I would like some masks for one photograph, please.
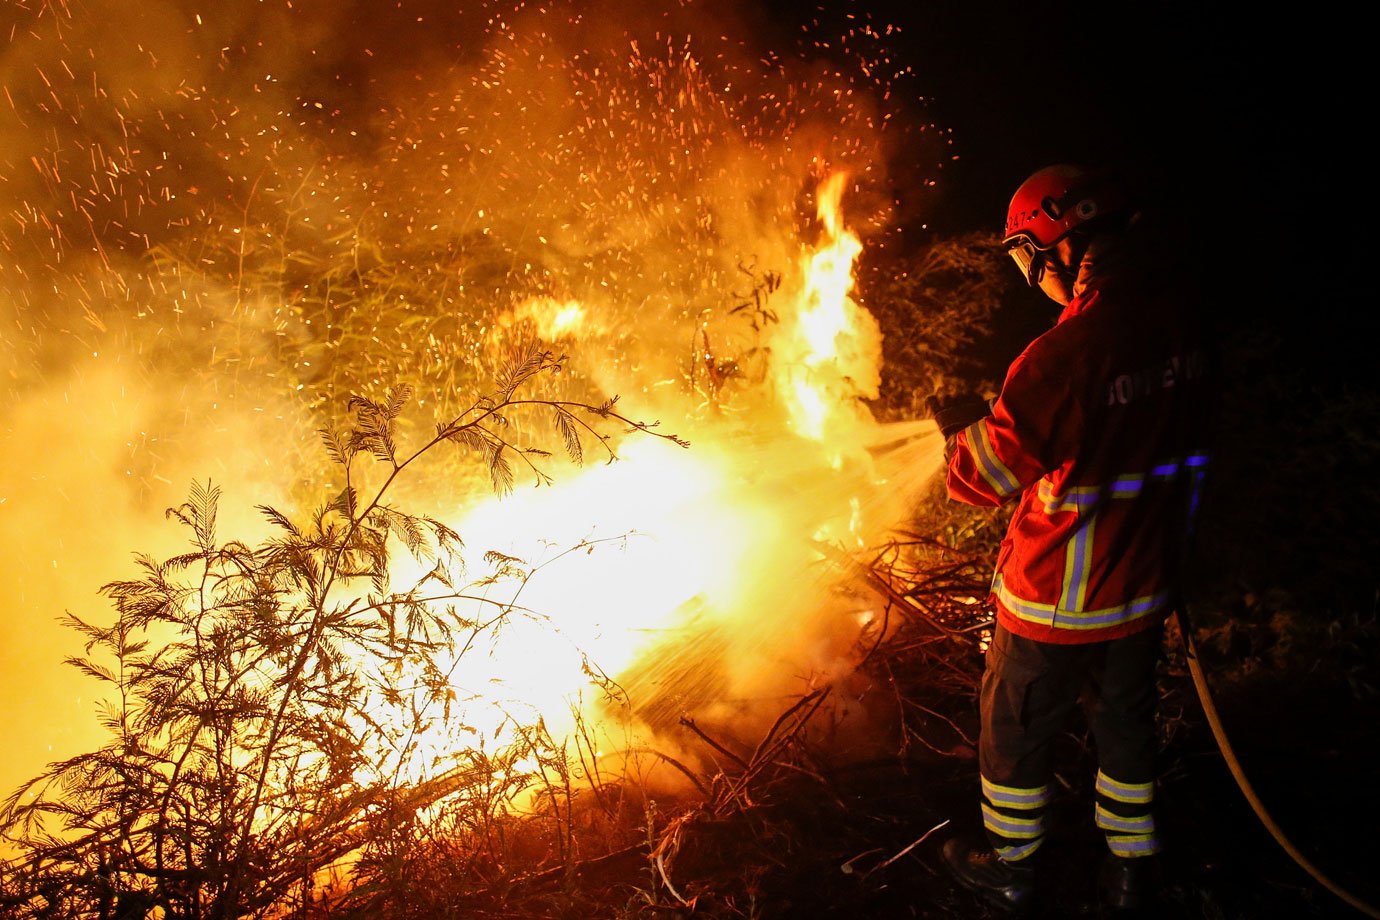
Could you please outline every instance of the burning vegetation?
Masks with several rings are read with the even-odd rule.
[[[997,384],[974,348],[1007,292],[990,236],[970,235],[899,252],[899,186],[924,208],[952,147],[913,99],[891,27],[857,12],[818,18],[799,36],[729,2],[650,4],[611,17],[580,3],[358,3],[18,0],[0,12],[0,377],[0,574],[14,590],[1,649],[6,744],[0,915],[28,918],[858,916],[971,916],[972,906],[916,859],[951,814],[972,808],[973,711],[991,560],[1006,518],[932,503],[942,444],[918,410],[925,394]],[[1303,633],[1282,600],[1248,594],[1239,621],[1204,625],[1205,647],[1261,662]],[[1354,692],[1373,699],[1374,616],[1317,626]],[[1194,754],[1181,659],[1169,657],[1163,739]],[[1166,800],[1195,815],[1218,805],[1220,786],[1176,786],[1166,774]],[[1244,917],[1276,894],[1249,884]],[[1212,896],[1175,895],[1211,916]],[[1087,790],[1061,776],[1069,802]]]
[[[484,5],[437,22],[450,37],[405,54],[429,25],[361,7],[346,24],[333,12],[245,3],[210,12],[179,3],[82,7],[16,4],[4,59],[4,348],[13,405],[7,420],[15,441],[69,426],[94,455],[116,443],[122,481],[80,487],[119,496],[102,540],[166,541],[120,523],[120,508],[155,502],[176,479],[198,483],[169,514],[192,545],[148,555],[103,589],[116,615],[81,611],[65,621],[86,644],[69,662],[100,685],[102,742],[53,764],[7,801],[4,825],[19,854],[6,872],[6,905],[23,915],[224,917],[311,909],[374,912],[421,903],[420,865],[446,862],[465,891],[503,884],[514,848],[539,840],[530,862],[567,867],[633,829],[661,836],[648,791],[710,793],[719,754],[742,768],[713,800],[741,806],[857,662],[857,648],[886,631],[876,596],[859,596],[830,556],[881,540],[940,461],[936,437],[874,419],[883,347],[877,322],[854,293],[863,233],[884,246],[890,201],[885,164],[893,114],[884,27],[856,18],[832,38],[843,46],[817,61],[754,47],[726,9],[679,7],[612,27],[572,5]],[[60,513],[37,491],[6,495],[7,528]],[[220,507],[262,489],[257,518]],[[513,817],[534,810],[551,823],[532,832]],[[558,471],[554,453],[591,467]],[[751,757],[729,750],[760,734]]]

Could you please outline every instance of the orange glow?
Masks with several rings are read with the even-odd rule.
[[[818,248],[802,257],[802,288],[796,299],[795,323],[786,323],[776,345],[784,350],[786,359],[777,364],[778,384],[785,393],[793,429],[813,441],[846,434],[859,415],[858,397],[876,398],[880,379],[880,332],[874,318],[852,299],[854,265],[863,248],[859,238],[844,226],[841,202],[848,175],[837,171],[819,188],[817,213],[825,234]]]
[[[605,705],[592,673],[619,679],[633,670],[657,672],[669,638],[689,644],[675,654],[701,656],[699,668],[725,671],[731,695],[786,688],[799,677],[795,670],[773,673],[771,662],[782,658],[798,669],[802,653],[822,675],[838,668],[863,616],[830,621],[829,570],[821,571],[812,539],[860,546],[889,524],[902,505],[863,447],[881,431],[857,399],[875,391],[880,350],[875,320],[852,299],[852,267],[862,249],[859,239],[844,227],[840,201],[846,177],[839,172],[819,190],[823,240],[800,256],[775,337],[772,371],[781,405],[762,407],[753,420],[751,443],[732,425],[695,430],[689,451],[638,437],[619,446],[620,460],[559,479],[554,485],[485,500],[450,522],[477,556],[494,549],[517,561],[514,572],[485,588],[488,598],[515,605],[494,630],[449,667],[455,696],[465,702],[466,738],[438,730],[421,738],[418,765],[441,759],[458,744],[501,745],[519,726],[541,724],[560,738],[578,722],[602,749],[614,749],[640,731],[637,714],[650,700],[629,698],[631,710]],[[553,337],[560,317],[586,317],[579,305],[537,298],[513,313],[545,324],[543,337]],[[395,584],[409,584],[425,573],[401,564],[393,572]],[[635,693],[675,692],[655,679]],[[466,614],[479,621],[493,612],[480,603]],[[716,638],[700,652],[693,645],[711,633]]]
[[[578,337],[587,331],[587,311],[581,303],[575,300],[562,301],[551,297],[534,297],[523,302],[499,321],[502,326],[509,326],[526,320],[532,323],[538,336],[547,341],[553,342]]]
[[[885,54],[852,74],[763,47],[750,22],[693,3],[623,10],[612,21],[564,0],[497,16],[438,6],[421,27],[388,4],[364,4],[348,19],[328,5],[240,3],[202,9],[195,26],[126,0],[20,6],[0,72],[6,97],[0,103],[0,256],[0,541],[13,610],[0,626],[6,706],[0,724],[16,751],[0,769],[8,789],[53,761],[108,742],[95,710],[107,689],[76,678],[61,659],[82,653],[82,637],[55,625],[62,610],[107,625],[113,614],[98,585],[131,574],[131,553],[165,559],[183,553],[187,537],[161,515],[208,478],[224,489],[217,539],[255,545],[271,532],[254,505],[266,502],[298,521],[340,492],[314,432],[341,424],[351,394],[376,399],[399,384],[415,388],[397,433],[409,445],[495,387],[509,353],[536,338],[569,361],[528,396],[599,403],[618,394],[622,410],[693,441],[689,450],[611,428],[619,460],[605,467],[589,442],[585,469],[542,458],[555,484],[490,499],[481,456],[464,452],[410,465],[389,500],[454,526],[470,555],[456,585],[487,578],[491,548],[517,560],[454,613],[492,628],[454,632],[448,699],[430,700],[432,674],[399,674],[371,648],[354,649],[380,697],[367,700],[370,776],[415,779],[448,769],[469,750],[508,745],[523,726],[593,725],[603,750],[667,727],[658,713],[704,708],[747,722],[779,713],[780,700],[845,668],[863,611],[845,610],[812,539],[858,546],[906,510],[906,490],[938,465],[938,451],[887,451],[886,469],[865,448],[889,438],[861,402],[877,395],[881,332],[855,297],[853,271],[864,243],[851,227],[885,227],[884,209],[846,215],[848,189],[885,183]],[[405,591],[426,573],[394,546],[391,590]],[[513,418],[514,441],[559,453],[561,440]],[[874,47],[863,17],[848,25],[851,49]],[[629,700],[609,703],[593,672],[619,683]],[[693,692],[680,685],[687,667],[708,678]],[[817,217],[799,207],[814,192]]]

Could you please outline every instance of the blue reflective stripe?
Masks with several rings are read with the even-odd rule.
[[[1156,836],[1152,834],[1145,835],[1123,836],[1107,835],[1107,842],[1110,850],[1115,856],[1130,857],[1152,855],[1160,850]]]
[[[1189,526],[1191,531],[1193,525],[1193,521],[1197,513],[1201,496],[1201,487],[1203,478],[1202,473],[1194,476],[1190,497],[1189,518]]]
[[[1001,859],[1006,862],[1017,862],[1033,854],[1043,844],[1043,836],[1021,845],[1006,847],[997,847],[996,852]]]
[[[1024,600],[1011,592],[1005,585],[999,572],[994,580],[993,591],[1005,607],[1019,619],[1045,626],[1070,629],[1093,629],[1130,622],[1163,609],[1169,605],[1171,595],[1168,590],[1111,607],[1088,611],[1074,611],[1066,607]]]
[[[1182,461],[1176,459],[1159,462],[1153,465],[1145,476],[1133,473],[1118,476],[1107,486],[1084,486],[1074,487],[1061,494],[1054,491],[1053,484],[1047,479],[1041,481],[1039,497],[1044,501],[1047,513],[1096,505],[1106,493],[1115,498],[1134,498],[1142,493],[1147,479],[1166,480],[1175,478],[1183,471],[1190,469],[1200,473],[1209,463],[1209,456],[1205,454],[1192,454]]]
[[[983,825],[989,830],[1001,836],[1016,839],[1030,839],[1042,836],[1045,832],[1042,814],[1029,818],[1022,818],[1005,815],[997,811],[990,804],[982,803]]]
[[[1095,490],[1075,489],[1065,494],[1056,494],[1050,481],[1045,479],[1040,481],[1039,497],[1044,503],[1044,509],[1046,513],[1053,513],[1061,511],[1074,510],[1083,505],[1092,505],[1096,503],[1097,497]]]
[[[1088,518],[1077,531],[1066,550],[1065,584],[1061,603],[1064,608],[1070,611],[1081,611],[1086,601],[1086,593],[1091,567],[1089,559],[1094,536],[1095,515]]]
[[[1019,483],[1015,476],[1005,465],[996,454],[989,437],[985,418],[971,425],[967,430],[968,441],[978,465],[979,472],[1001,498],[1008,496],[1019,490]]]
[[[1153,801],[1154,787],[1153,782],[1139,783],[1124,783],[1111,778],[1100,770],[1097,774],[1095,785],[1095,791],[1116,801],[1131,804],[1148,804]]]
[[[1046,513],[1075,510],[1082,507],[1090,507],[1096,505],[1100,498],[1097,488],[1082,487],[1071,489],[1068,493],[1056,494],[1050,481],[1046,479],[1041,481],[1040,486],[1039,496],[1045,505],[1044,509]]]
[[[1153,815],[1143,815],[1135,817],[1126,817],[1117,815],[1098,803],[1095,808],[1095,818],[1096,826],[1104,830],[1111,830],[1137,834],[1148,834],[1153,833],[1155,829]]]
[[[984,777],[980,777],[983,794],[995,805],[1021,810],[1030,810],[1044,807],[1049,801],[1049,785],[1030,788],[1012,787],[1004,786],[993,783]]]

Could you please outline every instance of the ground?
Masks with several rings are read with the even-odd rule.
[[[866,661],[868,683],[849,690],[896,701],[896,720],[886,727],[890,748],[850,757],[848,744],[800,729],[766,766],[726,770],[705,796],[658,803],[661,820],[647,842],[581,865],[570,875],[545,873],[536,887],[515,883],[500,897],[467,901],[458,916],[532,917],[979,918],[1002,916],[954,884],[943,868],[938,849],[952,834],[978,834],[975,755],[976,705],[971,681],[981,662],[973,634],[937,639],[928,616],[898,607],[896,631]],[[1369,675],[1374,675],[1374,624],[1333,623],[1316,633],[1298,629],[1258,602],[1225,623],[1198,628],[1202,659],[1237,756],[1274,818],[1305,855],[1345,888],[1373,904],[1380,898],[1380,884],[1368,870],[1367,830],[1380,820],[1370,742],[1380,703],[1352,665],[1369,654]],[[1212,920],[1359,916],[1296,866],[1251,812],[1206,724],[1174,629],[1169,630],[1160,675],[1162,744],[1157,802],[1165,852],[1162,858],[1162,900],[1156,909],[1132,916]],[[1091,820],[1095,759],[1085,727],[1076,721],[1058,742],[1059,788],[1051,810],[1051,834],[1040,865],[1042,893],[1035,917],[1111,917],[1098,905],[1096,877],[1106,849]],[[938,584],[908,592],[918,609],[953,627],[976,614],[952,603],[981,565],[954,555],[961,565],[938,566]],[[1269,657],[1282,631],[1296,632],[1287,659]],[[729,745],[702,728],[706,743]],[[954,668],[946,671],[935,663],[942,655]]]
[[[1002,915],[953,885],[939,859],[939,847],[952,833],[976,833],[975,759],[963,749],[946,755],[913,748],[907,755],[834,766],[816,775],[778,782],[755,806],[724,819],[698,813],[682,830],[679,852],[664,867],[685,907],[656,878],[643,853],[624,866],[625,878],[596,877],[594,888],[571,893],[573,901],[608,916],[819,918],[993,917]],[[1190,680],[1182,670],[1167,666],[1162,680],[1167,718],[1158,803],[1164,840],[1162,905],[1144,916],[1172,918],[1326,918],[1358,915],[1304,875],[1262,827],[1236,787],[1199,713]],[[1380,817],[1373,797],[1355,793],[1373,786],[1375,769],[1363,752],[1378,714],[1374,701],[1361,705],[1325,684],[1287,693],[1278,683],[1224,695],[1220,704],[1239,757],[1274,816],[1311,859],[1350,891],[1374,903],[1380,892],[1365,855],[1366,829]],[[1091,821],[1093,758],[1077,726],[1062,742],[1061,791],[1051,810],[1052,831],[1042,867],[1042,902],[1037,917],[1105,916],[1098,908],[1095,879],[1105,848]],[[661,892],[656,907],[630,908],[648,890]],[[954,718],[968,732],[976,728],[972,705]],[[571,916],[558,909],[531,916]]]

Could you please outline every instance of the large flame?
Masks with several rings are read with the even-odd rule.
[[[852,299],[854,263],[863,250],[859,238],[844,227],[840,205],[848,174],[837,171],[823,183],[818,192],[818,216],[824,228],[824,242],[803,258],[803,289],[799,295],[794,324],[787,324],[777,341],[784,354],[774,369],[789,406],[793,428],[804,436],[816,440],[844,435],[860,413],[857,397],[876,398],[880,379],[880,333],[874,318]]]
[[[863,245],[844,218],[845,173],[882,183],[882,134],[909,121],[887,119],[886,48],[853,72],[755,46],[751,23],[696,3],[623,10],[616,26],[567,0],[502,12],[484,2],[428,11],[425,24],[384,4],[364,4],[349,19],[308,4],[228,4],[187,15],[167,5],[100,0],[16,8],[17,24],[0,56],[0,328],[5,404],[0,407],[0,565],[17,607],[0,647],[13,706],[0,713],[0,726],[26,753],[5,766],[7,787],[77,748],[94,745],[89,691],[56,664],[79,644],[49,625],[64,607],[95,621],[107,614],[95,587],[127,575],[130,551],[171,557],[184,547],[159,512],[182,501],[188,480],[224,484],[221,536],[254,542],[257,504],[311,507],[325,486],[311,435],[355,393],[377,396],[399,382],[417,387],[416,414],[447,416],[488,387],[504,351],[533,337],[572,357],[558,386],[596,403],[620,393],[630,412],[694,440],[690,451],[636,438],[618,445],[618,463],[556,475],[556,486],[485,500],[449,467],[409,490],[410,507],[447,518],[476,553],[495,548],[518,562],[486,591],[515,605],[478,646],[456,656],[448,678],[466,718],[407,720],[381,699],[373,711],[423,742],[412,777],[466,744],[500,744],[518,726],[583,719],[624,733],[676,709],[788,694],[840,666],[854,620],[835,617],[812,539],[858,544],[887,523],[904,492],[864,447],[883,436],[863,403],[877,394],[880,332],[854,296],[853,270]],[[850,13],[841,54],[875,46],[883,32]],[[629,705],[599,705],[609,684],[589,676],[604,674],[625,690]],[[818,217],[802,226],[800,195],[814,191]],[[909,456],[913,479],[938,459]],[[822,163],[841,168],[814,189]],[[64,701],[61,717],[46,717],[48,699]],[[399,565],[395,587],[419,576]]]
[[[778,405],[758,408],[749,438],[739,426],[711,425],[698,432],[690,451],[647,439],[623,443],[619,461],[564,478],[555,485],[483,502],[452,524],[480,551],[498,550],[516,572],[488,590],[515,605],[481,644],[450,664],[454,691],[468,706],[460,722],[484,745],[497,745],[521,726],[540,723],[558,737],[579,722],[585,735],[613,748],[640,729],[638,714],[669,700],[674,707],[712,707],[722,699],[686,697],[664,659],[670,653],[676,669],[718,674],[715,685],[725,700],[792,692],[807,672],[826,680],[842,663],[858,625],[855,619],[831,619],[830,570],[822,568],[813,540],[861,542],[889,524],[900,505],[863,447],[880,430],[858,399],[875,394],[880,350],[876,321],[852,299],[853,266],[863,246],[843,222],[841,200],[847,177],[840,171],[819,188],[820,242],[800,254],[770,359]],[[583,314],[579,304],[525,303],[516,314],[542,323]],[[421,739],[421,764],[441,760],[457,739],[442,732]],[[606,706],[609,679],[628,695],[624,706]],[[399,581],[419,574],[398,570]]]

